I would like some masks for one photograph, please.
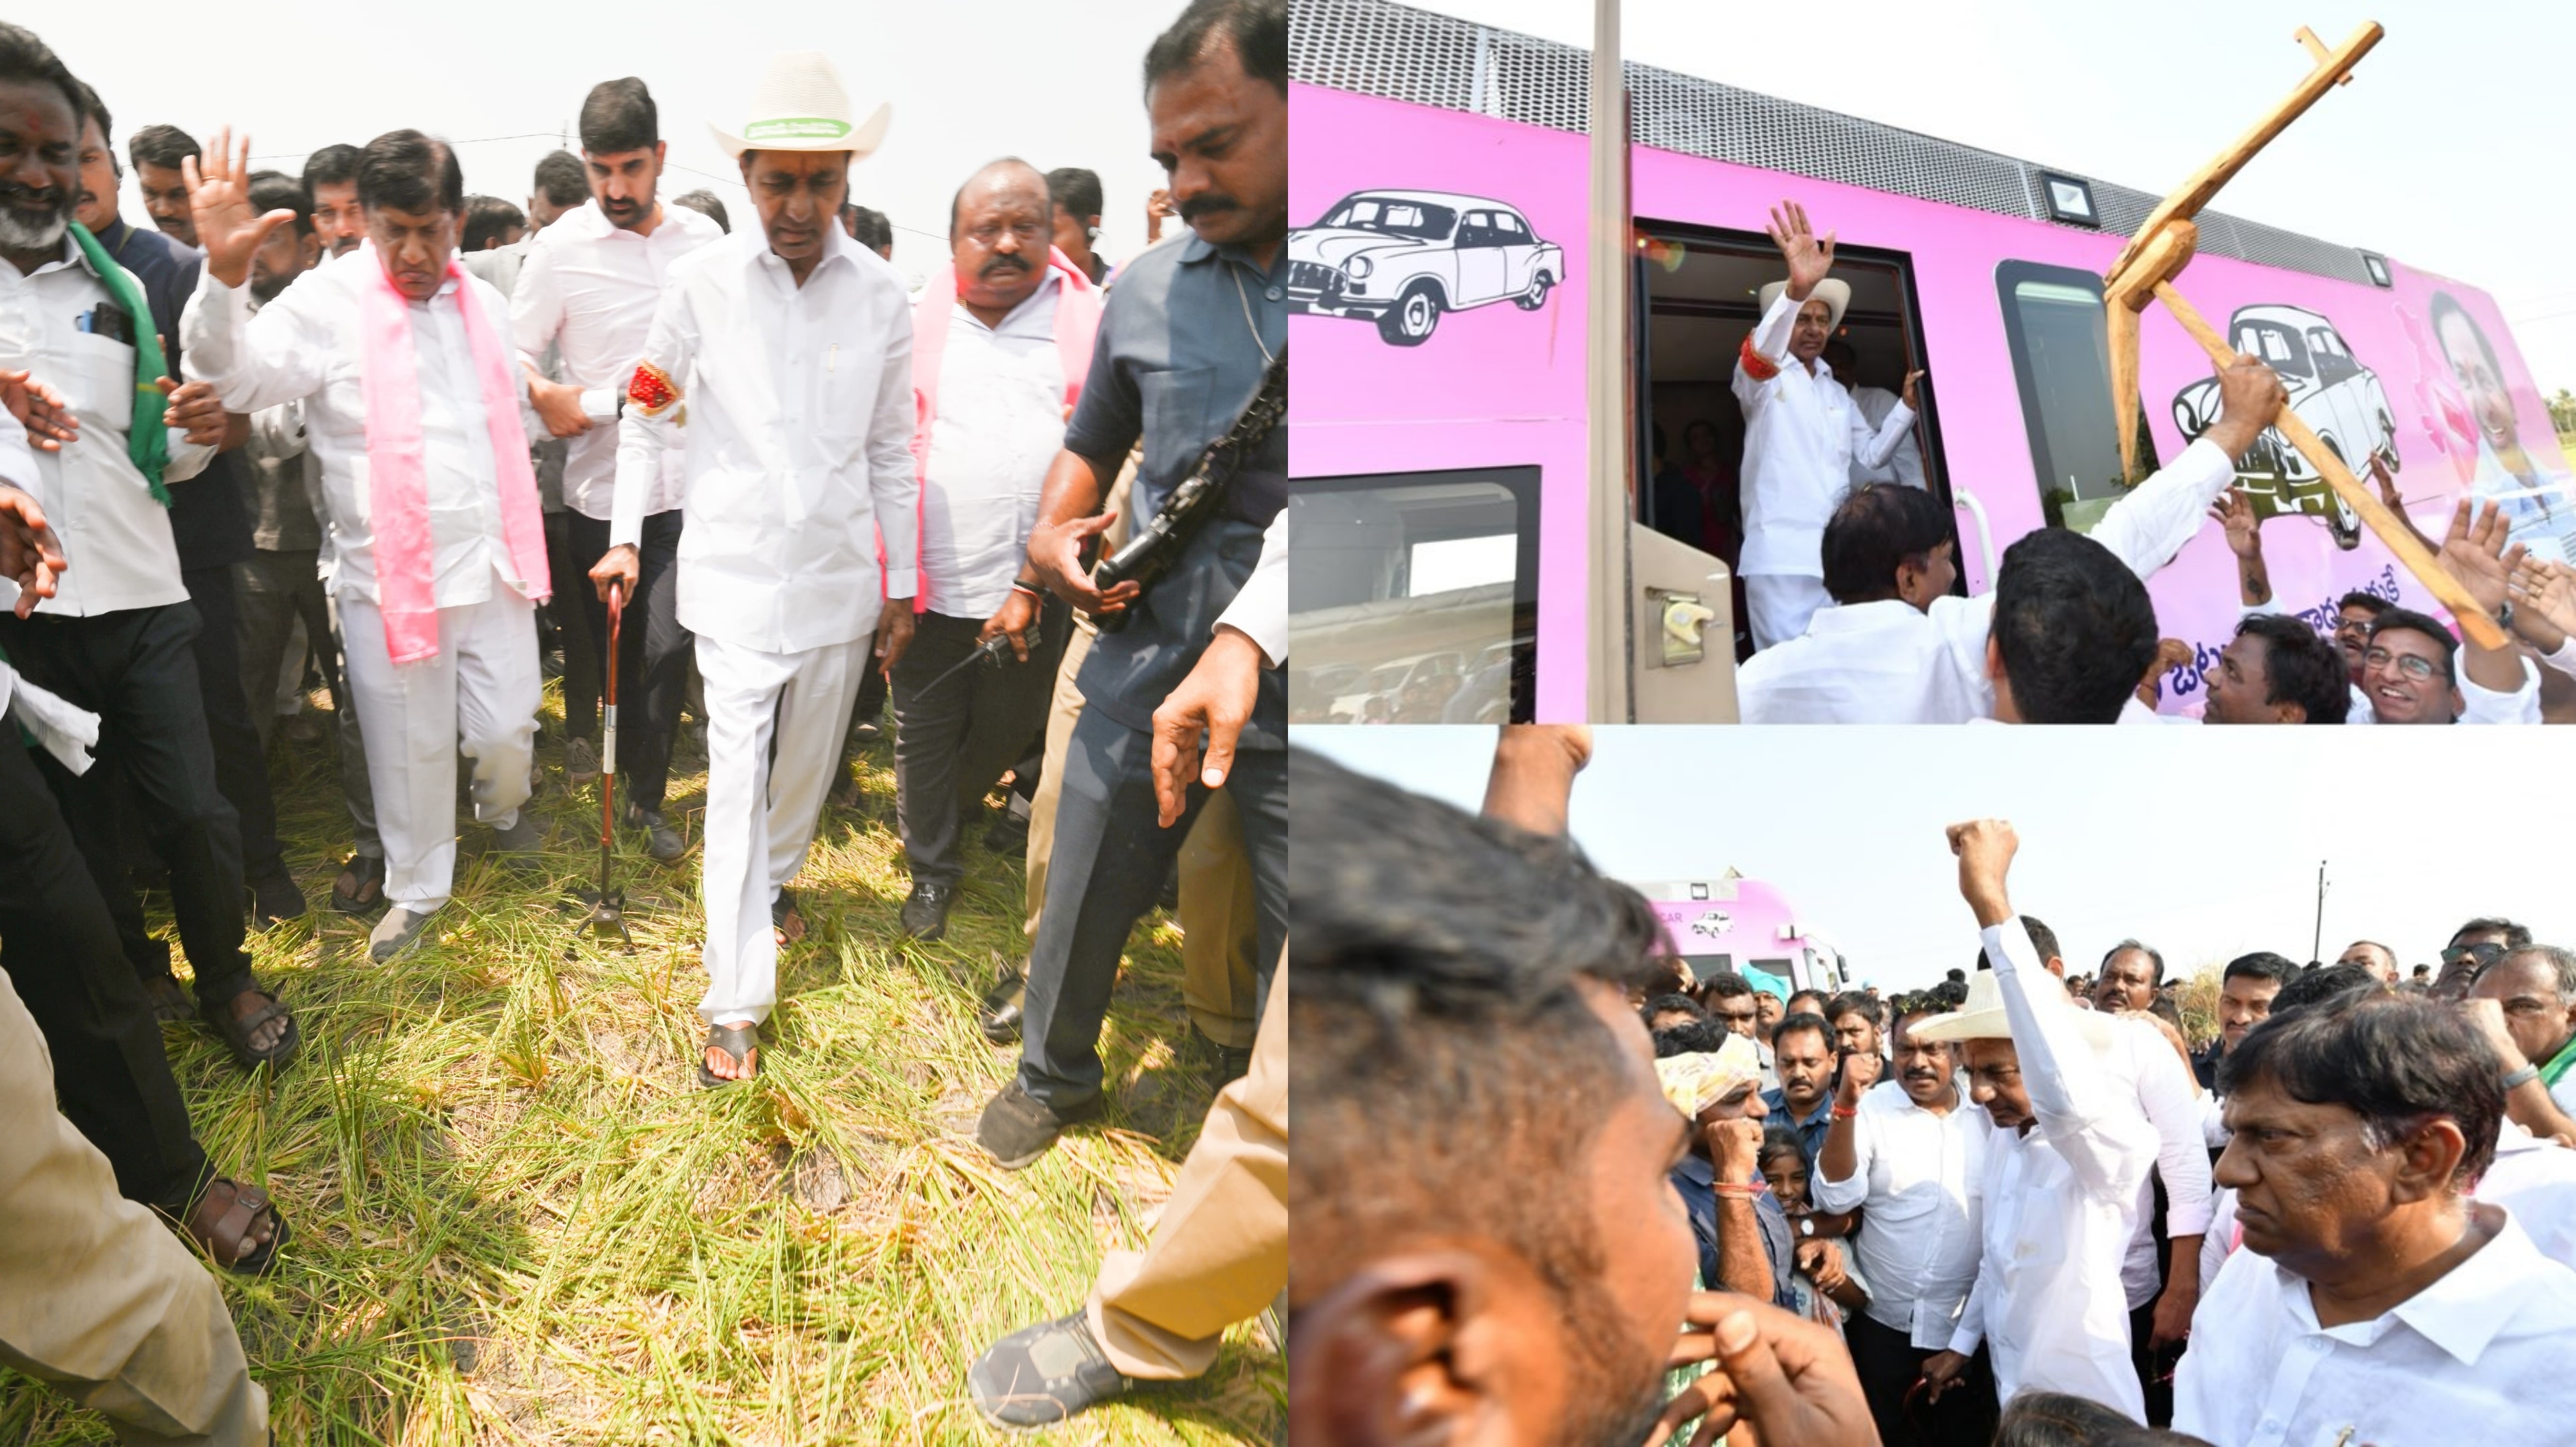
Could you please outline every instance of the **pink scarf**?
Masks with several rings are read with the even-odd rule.
[[[395,287],[369,241],[362,263],[369,279],[361,291],[361,370],[378,596],[391,661],[398,664],[427,660],[439,652],[417,360],[407,300]],[[509,555],[530,600],[543,601],[550,591],[540,506],[509,356],[453,255],[446,271],[470,347],[495,460],[500,512]]]
[[[916,402],[916,430],[911,444],[918,479],[925,483],[945,342],[957,298],[953,263],[932,273],[915,305],[912,371]],[[1099,290],[1061,251],[1050,247],[1048,265],[1062,275],[1054,316],[1054,336],[1065,381],[1064,402],[1068,412],[1077,402],[1087,374],[1102,308]],[[927,587],[917,589],[913,602],[916,613],[926,610]]]

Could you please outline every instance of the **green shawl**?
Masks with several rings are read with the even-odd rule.
[[[168,405],[156,382],[167,373],[167,363],[145,299],[135,278],[113,260],[87,228],[74,221],[68,230],[93,272],[134,322],[137,359],[133,415],[128,438],[129,457],[142,474],[156,502],[168,509],[172,501],[161,476],[168,461],[168,435],[158,420]]]

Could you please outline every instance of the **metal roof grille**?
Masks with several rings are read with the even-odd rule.
[[[1630,61],[1624,68],[1632,99],[1632,140],[1639,145],[2046,222],[2042,168],[2014,158]],[[1291,76],[1299,82],[1576,133],[1587,131],[1588,51],[1381,0],[1291,0]],[[2370,281],[2359,251],[2210,211],[2202,212],[2199,251],[2354,282]],[[2131,235],[2161,197],[2070,172],[2091,183],[2104,234]]]

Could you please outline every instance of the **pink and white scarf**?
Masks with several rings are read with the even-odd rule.
[[[361,372],[378,598],[391,662],[401,664],[427,660],[439,652],[439,631],[433,585],[433,542],[428,518],[420,390],[408,299],[395,286],[369,241],[361,263],[368,279],[361,288]],[[495,462],[501,520],[510,557],[530,601],[544,601],[550,592],[541,512],[509,349],[504,348],[463,270],[451,254],[446,272],[471,351]]]

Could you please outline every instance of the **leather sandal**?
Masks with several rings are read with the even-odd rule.
[[[386,865],[384,858],[352,854],[335,880],[332,891],[332,906],[335,911],[346,914],[366,914],[382,907],[385,901],[384,889]]]
[[[697,1065],[698,1080],[701,1088],[712,1089],[744,1083],[759,1074],[759,1026],[755,1023],[742,1025],[710,1025]],[[706,1067],[705,1052],[710,1049],[719,1050],[750,1071],[750,1076],[734,1079],[717,1076]]]
[[[165,971],[143,977],[143,989],[156,1020],[165,1023],[184,1022],[197,1014],[197,1005],[191,993]]]
[[[182,1230],[212,1256],[216,1264],[238,1274],[254,1277],[265,1276],[275,1264],[277,1253],[291,1239],[291,1229],[264,1190],[240,1185],[228,1177],[216,1177],[182,1223]],[[269,1239],[247,1254],[241,1254],[241,1247],[264,1214],[273,1228]],[[209,1222],[207,1211],[217,1203],[219,1187],[232,1193]]]
[[[300,1028],[275,996],[254,983],[220,1005],[199,1007],[200,1018],[216,1032],[247,1071],[267,1065],[273,1075],[284,1070],[296,1058],[301,1045]],[[265,1052],[252,1049],[251,1039],[267,1021],[284,1018],[287,1026],[274,1045]],[[231,1004],[243,994],[258,994],[265,1003],[245,1017],[235,1017]]]
[[[775,944],[782,950],[803,939],[809,928],[798,907],[798,903],[792,889],[781,888],[773,899],[771,909]]]

